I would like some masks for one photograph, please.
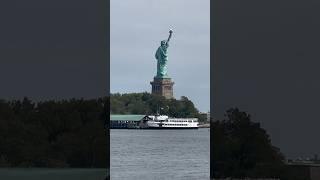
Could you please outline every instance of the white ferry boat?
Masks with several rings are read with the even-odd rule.
[[[143,128],[158,129],[197,129],[198,127],[198,119],[196,118],[169,118],[168,116],[164,115],[148,115],[145,121]]]

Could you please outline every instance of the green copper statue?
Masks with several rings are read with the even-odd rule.
[[[157,50],[155,56],[155,57],[157,60],[157,73],[156,77],[159,78],[168,78],[167,71],[167,67],[168,55],[167,50],[169,46],[169,42],[173,32],[170,28],[169,35],[169,36],[166,42],[166,40],[161,41],[161,45]]]

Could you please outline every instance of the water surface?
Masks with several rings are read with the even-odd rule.
[[[184,130],[155,130],[125,129],[111,129],[110,133],[111,159],[111,179],[114,180],[168,180],[178,180],[209,179],[209,128],[200,128],[202,129]]]

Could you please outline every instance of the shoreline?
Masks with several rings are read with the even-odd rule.
[[[200,124],[199,123],[198,128],[210,128],[210,123],[206,123],[204,124]]]

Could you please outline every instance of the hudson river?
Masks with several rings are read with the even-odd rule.
[[[134,129],[130,130],[126,129],[111,129],[110,136],[111,140],[110,144],[111,148],[111,180],[118,180],[184,180],[205,179],[209,179],[209,157],[210,153],[209,146],[209,128],[201,128],[194,130],[146,130]]]

